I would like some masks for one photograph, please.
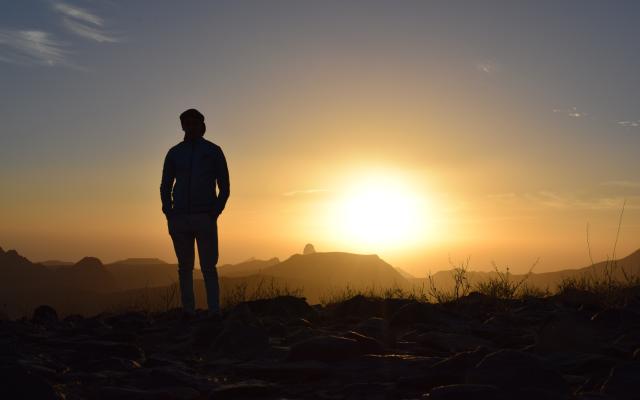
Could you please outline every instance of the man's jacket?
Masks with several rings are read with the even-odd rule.
[[[221,147],[201,137],[193,140],[184,140],[170,149],[165,157],[160,188],[163,214],[179,213],[214,212],[218,214],[222,212],[229,196],[229,175],[226,160]],[[219,193],[215,193],[217,184]]]

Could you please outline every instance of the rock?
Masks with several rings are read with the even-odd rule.
[[[267,379],[279,381],[289,381],[296,382],[323,379],[328,377],[333,374],[332,368],[326,363],[318,361],[309,361],[291,362],[275,363],[272,361],[254,360],[240,364],[233,365],[233,371],[239,375],[255,377],[261,379]]]
[[[610,353],[618,354],[619,356],[626,357],[633,354],[636,349],[640,346],[640,331],[631,332],[625,333],[615,338],[612,343],[606,346]]]
[[[384,354],[384,347],[379,341],[375,339],[361,334],[353,331],[348,331],[342,335],[343,337],[356,340],[360,346],[360,352],[363,354]]]
[[[559,374],[543,366],[539,359],[530,354],[515,350],[499,350],[484,357],[474,368],[470,369],[467,375],[467,383],[493,385],[503,389],[523,391],[539,389],[547,393],[556,393],[564,395],[569,394],[569,388],[567,384]]]
[[[600,339],[598,330],[593,322],[579,314],[572,312],[557,312],[549,316],[536,333],[536,340],[534,348],[537,353],[544,354],[552,352],[597,352],[602,343]]]
[[[290,361],[298,361],[313,360],[329,362],[341,361],[358,356],[362,354],[362,348],[360,344],[357,340],[332,335],[330,336],[318,336],[296,343],[291,348],[287,360]]]
[[[122,387],[106,386],[108,387],[101,387],[90,397],[102,400],[156,400],[160,399],[165,400],[195,400],[201,398],[201,394],[196,390],[191,388],[179,387],[166,388],[150,390],[146,390]]]
[[[209,320],[205,320],[197,324],[193,333],[192,338],[192,343],[194,347],[200,347],[202,348],[210,346],[211,344],[218,336],[222,331],[224,327],[223,323],[219,321]]]
[[[137,361],[131,360],[115,357],[109,357],[107,358],[94,360],[92,359],[88,360],[88,363],[82,368],[88,372],[96,372],[108,370],[111,371],[129,371],[133,369],[140,368],[141,366]]]
[[[311,328],[307,327],[302,327],[292,332],[285,337],[286,343],[292,344],[320,335],[317,331]]]
[[[476,400],[508,400],[509,398],[505,393],[499,390],[496,386],[488,385],[460,384],[452,384],[454,385],[440,386],[436,387],[431,390],[427,398],[430,400],[467,400],[471,399]]]
[[[274,298],[249,301],[246,304],[252,313],[261,316],[275,316],[286,320],[299,319],[308,319],[313,320],[317,318],[317,312],[306,302],[305,298],[290,296],[279,296]]]
[[[430,369],[430,378],[434,384],[443,385],[447,385],[462,382],[464,381],[468,370],[472,368],[486,356],[489,351],[485,348],[481,348],[473,351],[460,352],[436,363]]]
[[[390,320],[390,326],[395,327],[408,326],[420,323],[432,326],[438,325],[444,323],[450,319],[442,310],[439,306],[429,303],[423,303],[415,301],[412,301],[399,308],[393,315]]]
[[[330,306],[327,311],[331,317],[342,319],[352,319],[361,320],[374,317],[389,318],[398,310],[403,306],[412,301],[403,299],[390,299],[372,298],[361,295],[357,295],[352,298]]]
[[[113,316],[106,318],[105,322],[109,325],[116,329],[126,331],[138,331],[143,329],[149,326],[152,321],[149,315],[145,313],[141,312],[129,312],[127,313],[121,314]]]
[[[390,329],[388,321],[378,317],[372,317],[358,324],[353,330],[366,336],[374,338],[386,346],[391,347],[394,345],[396,340],[395,335]]]
[[[417,341],[421,346],[425,347],[454,353],[473,350],[479,347],[491,347],[492,344],[487,340],[464,334],[448,333],[433,331],[421,334],[417,337]]]
[[[609,372],[619,361],[615,358],[600,354],[588,353],[563,352],[559,353],[547,354],[545,357],[550,367],[563,374],[577,375],[581,376],[596,375],[606,376]]]
[[[224,324],[223,328],[212,344],[208,354],[211,357],[224,357],[236,359],[250,359],[258,356],[266,350],[269,346],[269,338],[266,329],[261,326],[246,324],[239,320],[227,320]]]
[[[613,396],[617,399],[624,400],[636,400],[640,398],[640,362],[636,361],[633,361],[613,367],[609,375],[602,388],[602,393]]]
[[[576,396],[576,400],[616,400],[612,397],[598,392],[584,392],[586,393],[581,393]]]
[[[563,291],[562,292],[551,297],[551,301],[563,306],[578,309],[580,308],[586,310],[598,310],[603,302],[603,298],[599,294],[584,290],[571,288]]]
[[[168,366],[164,367],[160,367],[152,368],[150,372],[149,377],[153,385],[152,387],[164,386],[187,387],[197,389],[198,391],[205,392],[211,390],[213,383],[206,379],[196,375],[187,372],[174,366]]]
[[[247,325],[256,326],[262,326],[262,323],[252,311],[247,302],[242,303],[238,304],[231,309],[225,319],[225,322],[240,322]]]
[[[41,325],[49,325],[54,324],[58,322],[58,315],[56,311],[53,307],[46,305],[41,305],[35,309],[33,314],[32,321],[33,323]]]
[[[141,348],[136,345],[124,343],[105,341],[99,341],[94,341],[78,342],[78,347],[86,356],[90,354],[95,357],[100,356],[109,356],[125,358],[131,360],[140,361],[144,359],[144,354]]]
[[[303,255],[315,254],[316,252],[315,247],[310,243],[309,243],[305,245],[303,251]]]
[[[394,384],[387,382],[359,382],[357,383],[353,383],[330,392],[329,394],[350,400],[358,400],[362,399],[373,400],[385,400],[396,397],[393,394]]]
[[[0,367],[0,385],[3,398],[10,399],[27,399],[58,400],[60,397],[50,384],[46,381],[32,372],[18,364],[5,364]]]
[[[272,396],[276,396],[282,393],[282,388],[275,384],[257,380],[249,380],[231,384],[226,384],[214,389],[210,392],[209,399],[213,400],[218,399],[249,399],[264,398]]]

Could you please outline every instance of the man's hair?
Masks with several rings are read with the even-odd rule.
[[[200,122],[204,122],[205,117],[204,116],[204,115],[197,110],[193,108],[187,110],[180,114],[180,121],[184,123],[184,120],[188,118],[192,118],[200,120]]]

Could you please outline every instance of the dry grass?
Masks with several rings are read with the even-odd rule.
[[[342,288],[336,288],[329,290],[323,295],[320,296],[320,304],[325,306],[342,302],[350,299],[356,296],[363,296],[368,298],[383,299],[406,299],[424,302],[428,302],[428,294],[424,286],[420,287],[413,287],[410,289],[404,289],[396,285],[389,287],[378,287],[374,286],[361,288],[354,288],[348,285]]]
[[[223,310],[231,308],[240,303],[248,301],[273,298],[281,296],[290,296],[301,297],[303,292],[303,288],[292,288],[285,283],[279,283],[273,278],[261,278],[256,287],[252,289],[249,286],[248,282],[244,281],[230,287],[224,288],[221,292],[220,303]]]

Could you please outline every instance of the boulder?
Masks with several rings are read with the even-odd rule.
[[[333,362],[340,361],[355,357],[363,354],[362,347],[358,340],[337,336],[330,335],[328,336],[318,336],[296,343],[291,347],[286,361],[297,361],[314,360],[328,362]]]
[[[54,324],[58,322],[58,315],[55,309],[48,305],[42,305],[37,307],[34,311],[32,318],[32,322],[36,324],[43,325],[49,325]]]
[[[602,344],[598,329],[592,321],[575,312],[555,312],[549,316],[536,333],[535,351],[542,354],[553,352],[583,352],[592,353],[597,352]]]
[[[349,331],[342,334],[343,337],[356,340],[359,343],[361,352],[363,354],[384,354],[384,347],[382,343],[375,339],[359,333],[353,331]]]
[[[290,296],[278,296],[278,297],[267,299],[261,299],[245,302],[251,312],[259,316],[272,316],[281,318],[287,320],[303,318],[313,320],[317,317],[317,312],[306,302],[305,298]]]
[[[612,368],[609,375],[602,388],[602,393],[613,396],[617,399],[624,400],[636,400],[640,398],[640,362],[636,361],[625,363]]]
[[[389,319],[398,310],[403,306],[412,301],[403,299],[390,299],[372,298],[361,295],[357,295],[349,299],[330,306],[327,311],[333,318],[352,319],[361,320],[376,317],[385,318]]]
[[[61,399],[50,383],[45,380],[26,368],[18,364],[5,364],[0,367],[0,385],[2,388],[2,397],[8,399],[31,399],[54,400]]]
[[[249,324],[245,323],[240,320],[226,320],[222,329],[213,342],[208,353],[209,357],[223,357],[235,359],[250,359],[258,356],[266,350],[269,346],[269,339],[268,334],[265,328],[259,325]]]
[[[108,386],[99,388],[92,394],[91,398],[95,398],[101,400],[155,400],[159,399],[166,400],[195,400],[201,398],[201,394],[195,389],[184,387],[172,387],[147,390],[132,388]]]
[[[431,326],[436,326],[450,322],[451,318],[439,305],[428,303],[424,303],[415,301],[411,301],[398,309],[390,319],[390,326],[394,328],[406,326],[411,326],[417,324],[423,324]]]
[[[394,345],[396,340],[394,332],[390,329],[389,322],[382,318],[376,317],[372,317],[358,324],[353,330],[366,336],[374,338],[386,346],[391,347]]]
[[[468,371],[466,383],[493,385],[503,389],[514,391],[541,390],[547,393],[556,393],[564,395],[569,394],[569,386],[559,374],[545,367],[538,358],[530,354],[515,350],[500,350],[487,355],[473,368]]]
[[[454,385],[439,386],[432,389],[427,398],[430,400],[467,400],[471,399],[476,400],[508,400],[509,398],[506,393],[502,392],[497,386],[488,385],[460,384],[452,384]]]
[[[493,344],[487,340],[473,336],[464,334],[449,333],[433,331],[418,335],[417,341],[421,346],[433,349],[454,353],[473,350],[479,347],[489,347]]]
[[[256,380],[248,380],[230,384],[226,384],[214,389],[210,392],[209,399],[254,399],[271,398],[282,393],[282,388],[278,385],[267,382]]]

